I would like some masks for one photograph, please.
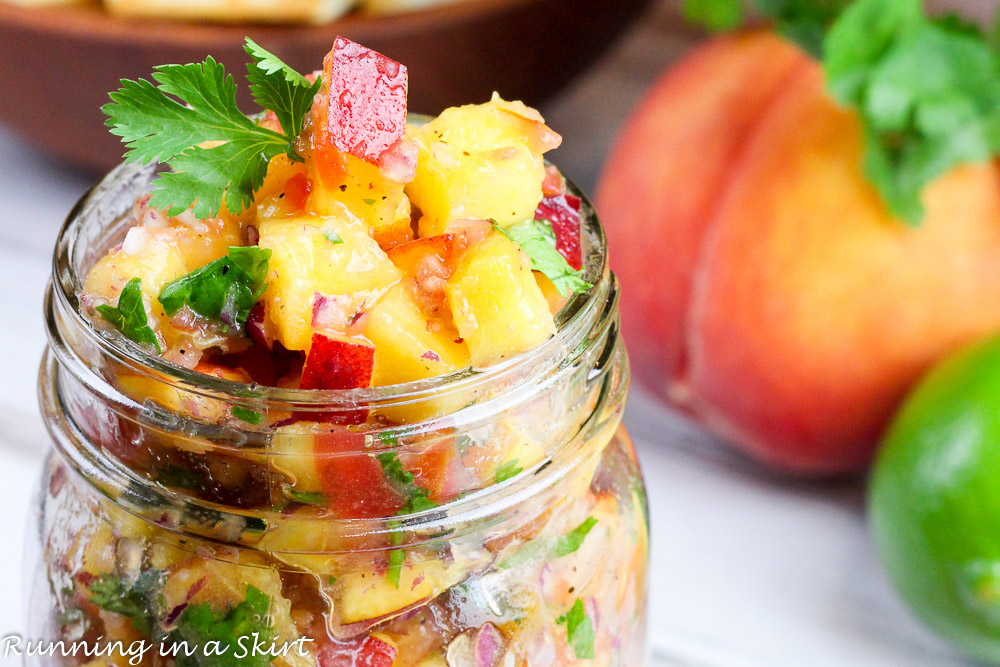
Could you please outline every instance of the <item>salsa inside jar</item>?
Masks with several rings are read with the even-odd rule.
[[[644,492],[633,449],[619,425],[627,384],[627,361],[617,335],[615,285],[605,266],[603,238],[589,206],[542,156],[561,141],[533,108],[500,99],[454,108],[421,123],[406,122],[406,67],[339,36],[319,73],[302,76],[249,40],[251,90],[267,111],[251,119],[236,111],[231,80],[215,62],[157,68],[156,83],[127,81],[105,110],[134,162],[156,160],[170,167],[145,185],[74,286],[57,279],[53,290],[74,293],[81,318],[50,316],[54,346],[43,365],[42,402],[60,454],[49,462],[42,512],[44,594],[32,602],[32,613],[55,637],[84,639],[108,649],[94,665],[126,664],[128,642],[150,642],[142,664],[498,667],[502,665],[641,664],[644,659],[645,583],[648,543]],[[93,215],[70,221],[64,235],[106,222]],[[49,298],[52,310],[72,307],[73,299]]]

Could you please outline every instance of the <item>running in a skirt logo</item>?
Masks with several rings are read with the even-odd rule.
[[[193,656],[198,655],[206,657],[227,656],[240,660],[260,656],[275,658],[297,654],[303,658],[309,655],[305,644],[315,640],[303,637],[290,642],[278,643],[262,640],[258,632],[239,638],[234,645],[212,640],[192,647],[185,640],[169,643],[158,643],[142,640],[127,643],[120,640],[107,642],[99,638],[94,642],[60,640],[56,641],[30,640],[18,634],[8,634],[1,639],[3,657],[46,656],[99,658],[105,656],[115,656],[126,658],[131,666],[140,664],[147,655],[154,654],[164,657]]]

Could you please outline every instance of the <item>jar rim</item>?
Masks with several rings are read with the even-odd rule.
[[[571,295],[555,317],[556,333],[537,347],[484,368],[468,367],[429,378],[389,385],[341,390],[294,389],[243,383],[204,374],[166,360],[128,339],[115,330],[99,330],[81,311],[79,296],[92,263],[84,265],[78,259],[80,235],[88,216],[97,216],[104,231],[123,220],[135,198],[146,193],[158,167],[121,164],[106,175],[79,199],[59,231],[54,252],[47,321],[49,340],[59,357],[64,346],[52,309],[57,308],[71,319],[71,325],[85,336],[87,343],[97,345],[101,352],[132,369],[196,394],[209,393],[217,397],[230,397],[237,403],[245,403],[247,399],[288,406],[293,409],[346,408],[360,404],[371,407],[387,407],[427,400],[429,396],[500,382],[513,377],[536,377],[558,362],[559,351],[576,348],[599,318],[607,293],[607,241],[595,209],[587,197],[570,179],[566,179],[567,193],[580,198],[582,248],[584,253],[582,278],[593,287]],[[88,248],[89,253],[107,251],[107,237],[101,248]],[[111,197],[116,199],[112,211],[103,210]]]

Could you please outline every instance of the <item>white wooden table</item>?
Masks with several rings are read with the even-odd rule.
[[[860,486],[807,486],[779,482],[747,466],[707,435],[656,405],[637,390],[633,394],[625,419],[640,449],[649,489],[653,527],[651,638],[657,664],[699,667],[793,667],[966,664],[912,620],[894,597],[879,567],[865,524]],[[0,128],[0,348],[4,353],[0,394],[0,636],[21,629],[22,547],[34,482],[47,444],[35,405],[36,369],[44,344],[41,305],[54,237],[66,213],[92,180],[42,157]],[[645,20],[605,62],[544,110],[551,124],[564,134],[566,142],[555,159],[587,189],[591,188],[609,143],[628,109],[663,66],[688,44],[689,37],[670,34],[662,7]]]

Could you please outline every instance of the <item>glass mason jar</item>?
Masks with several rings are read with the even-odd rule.
[[[198,665],[250,664],[480,667],[587,664],[644,665],[649,518],[633,446],[619,424],[628,386],[628,361],[618,334],[616,281],[607,268],[603,231],[585,202],[585,277],[595,288],[572,298],[557,316],[558,334],[540,347],[491,367],[401,385],[342,391],[295,390],[244,384],[188,370],[151,355],[115,333],[97,332],[82,312],[78,297],[88,268],[123,236],[133,201],[148,190],[152,169],[125,166],[114,171],[77,205],[59,236],[45,310],[50,344],[40,368],[40,402],[54,445],[42,479],[29,607],[31,640],[81,642],[77,657],[34,656],[32,664],[167,664]]]

